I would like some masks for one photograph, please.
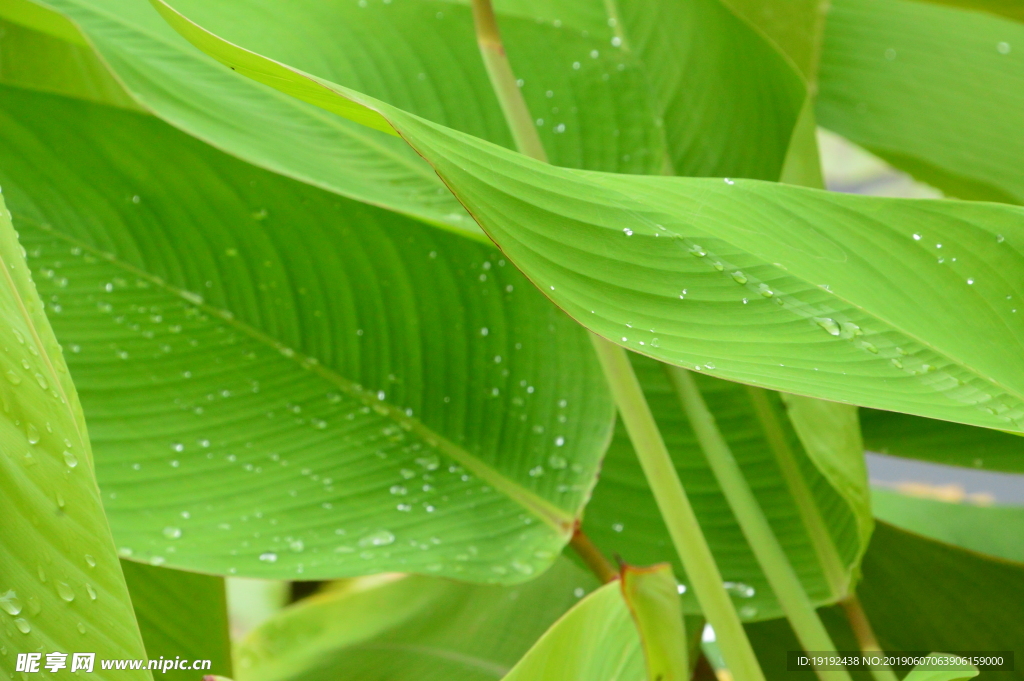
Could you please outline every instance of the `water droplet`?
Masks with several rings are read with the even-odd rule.
[[[774,293],[767,284],[761,283],[759,286],[759,293],[764,297],[773,297]]]
[[[75,598],[75,593],[70,585],[59,580],[56,584],[56,590],[61,599],[67,602],[72,602]]]
[[[633,234],[633,230],[627,227],[623,229],[623,233],[627,236],[632,236]]]
[[[296,539],[289,542],[289,546],[290,550],[296,553],[300,553],[304,551],[304,542],[300,539]]]
[[[73,468],[78,465],[78,461],[76,456],[71,452],[66,449],[63,453],[63,457],[65,462],[68,467]]]
[[[358,541],[359,547],[384,546],[392,544],[395,540],[395,535],[387,530],[380,530],[369,535],[365,536]]]
[[[969,285],[973,285],[975,282],[973,278],[968,278],[965,282]]]
[[[820,327],[833,336],[839,336],[841,332],[840,326],[834,319],[828,318],[815,318],[814,320]]]
[[[731,275],[734,280],[738,283],[742,285],[747,283],[747,277],[740,271],[734,271]]]
[[[38,385],[44,390],[48,390],[48,384],[45,379],[40,373],[36,372],[34,376],[36,380]]]
[[[532,477],[539,477],[544,474],[544,470],[542,466],[535,466],[527,472]]]
[[[278,557],[276,553],[270,552],[265,552],[258,557],[260,561],[268,562],[272,563],[277,561]]]
[[[756,593],[755,588],[742,582],[732,582],[728,581],[723,583],[724,588],[731,594],[743,598],[752,598]]]
[[[401,485],[392,485],[389,490],[391,494],[396,495],[407,495],[407,488]]]
[[[1011,46],[1008,42],[1002,41],[997,43],[996,47],[997,51],[1001,54],[1009,54],[1011,51]]]
[[[561,470],[567,468],[568,464],[567,460],[560,456],[555,455],[551,455],[548,460],[548,464],[552,469]]]
[[[40,435],[37,429],[34,425],[30,423],[27,427],[27,439],[30,444],[35,445],[39,443],[40,439]]]
[[[7,371],[5,375],[8,381],[14,385],[19,385],[22,381],[21,377],[13,369]]]
[[[23,618],[15,618],[14,623],[17,628],[21,633],[26,634],[31,633],[31,626],[28,621]]]
[[[707,255],[707,252],[701,246],[694,244],[689,249],[690,254],[696,257],[703,257]]]
[[[97,600],[98,596],[96,590],[90,584],[86,583],[85,585],[88,594],[91,600]]]
[[[873,344],[867,341],[863,341],[861,347],[866,350],[874,354],[878,354],[879,352],[878,348]]]
[[[922,239],[922,235],[918,233],[914,233],[912,236],[915,241],[919,241]]]
[[[8,590],[8,591],[0,595],[0,609],[13,616],[18,615],[22,609],[21,601],[17,598],[16,592],[12,590]]]
[[[86,629],[85,625],[81,622],[78,622],[77,627],[78,631],[82,634],[86,634]]]
[[[565,443],[565,438],[561,436],[557,436],[559,437],[556,437],[554,442],[555,446],[560,447],[564,445]]]
[[[613,532],[614,531],[620,534],[623,530],[625,526],[621,523],[616,523],[612,525]]]
[[[681,595],[687,592],[687,588],[685,585],[681,584],[677,584],[677,593]]]
[[[182,535],[182,530],[177,527],[169,526],[164,528],[162,532],[164,537],[171,539],[179,539]]]

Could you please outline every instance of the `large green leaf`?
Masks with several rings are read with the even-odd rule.
[[[866,449],[878,452],[945,464],[989,470],[1024,473],[1024,441],[1016,434],[882,411],[861,409],[861,420]]]
[[[591,681],[595,679],[613,679],[617,681],[641,681],[645,680],[643,654],[638,634],[618,582],[612,582],[592,593],[555,623],[505,677],[503,681]]]
[[[893,652],[942,650],[1017,651],[1024,649],[1024,630],[1020,627],[1018,614],[1024,606],[1024,564],[986,557],[904,531],[879,522],[863,564],[863,580],[858,589],[858,595],[884,650]],[[786,671],[786,650],[799,650],[799,646],[785,619],[748,625],[747,630],[769,681],[788,679],[799,681],[816,678],[812,672]],[[857,645],[839,605],[819,612],[841,650],[857,650]],[[1018,665],[1013,673],[981,670],[980,680],[1021,679],[1024,673]]]
[[[907,0],[836,0],[829,16],[821,67],[821,86],[817,110],[820,123],[954,197],[1024,203],[1024,170],[1019,163],[1024,147],[1024,24],[994,16]]]
[[[21,25],[0,19],[0,83],[42,90],[133,109],[139,109],[88,47],[71,43]]]
[[[759,391],[754,395],[744,386],[698,374],[696,381],[717,423],[813,602],[830,603],[845,595],[871,534],[870,509],[863,505],[854,506],[844,499],[813,464],[792,426],[779,395]],[[632,354],[633,364],[692,504],[742,618],[753,620],[781,617],[781,610],[710,468],[676,394],[660,363]],[[602,467],[601,480],[586,510],[583,529],[607,555],[618,554],[631,563],[642,565],[671,560],[684,586],[688,581],[624,429],[619,423]],[[796,475],[804,480],[806,489],[792,490],[779,457],[796,460]],[[835,585],[821,562],[820,552],[835,552],[841,573]],[[823,524],[825,537],[811,534],[805,514],[816,514]],[[863,456],[860,448],[833,452],[834,463]],[[683,597],[684,606],[689,613],[700,612],[691,589]],[[866,475],[862,472],[847,483],[866,489]],[[764,412],[757,408],[764,399]]]
[[[220,39],[156,0],[171,23],[201,47],[242,73],[380,130],[391,128],[424,156],[509,258],[564,310],[598,334],[652,357],[726,378],[816,397],[1004,429],[1024,430],[1024,354],[1018,351],[1024,328],[1014,295],[1020,296],[1012,273],[1024,264],[1020,208],[986,204],[889,199],[836,194],[754,181],[612,175],[549,166],[409,114],[387,104],[272,61]],[[960,323],[955,330],[940,322],[935,311],[956,308]]]
[[[648,679],[664,681],[688,681],[691,675],[691,668],[688,658],[688,642],[678,592],[678,586],[670,564],[665,563],[647,568],[627,566],[622,567],[620,582],[623,598],[628,606],[639,634],[644,655]]]
[[[109,673],[100,669],[100,659],[144,658],[143,646],[95,483],[89,439],[75,389],[31,278],[4,202],[0,197],[0,369],[0,516],[3,528],[0,537],[0,671],[13,679],[18,653],[64,652],[69,671],[73,652],[95,652],[94,675],[104,679],[152,679],[148,671]],[[39,669],[48,662],[43,654]]]
[[[240,644],[238,681],[276,681],[329,678],[338,681],[363,681],[370,678],[392,681],[482,681],[502,678],[553,622],[595,586],[595,578],[563,559],[540,578],[516,587],[477,586],[428,577],[389,575],[362,578],[342,583],[282,611],[255,630]]]
[[[566,542],[596,478],[598,464],[611,430],[612,406],[585,333],[540,295],[493,249],[259,170],[217,152],[155,119],[104,107],[6,89],[2,101],[0,180],[11,194],[11,204],[89,415],[101,484],[118,545],[135,559],[219,574],[316,579],[397,570],[506,582],[526,580],[550,564]]]
[[[427,165],[409,148],[218,68],[174,34],[148,5],[128,0],[54,0],[49,3],[78,24],[131,93],[150,110],[185,131],[256,164],[357,199],[407,213],[482,239],[480,231]],[[398,2],[276,3],[260,0],[225,3],[196,2],[188,8],[243,42],[257,41],[263,49],[327,77],[399,103],[420,115],[508,146],[512,141],[477,51],[469,8],[459,4],[403,0]],[[664,163],[663,133],[647,79],[636,58],[598,38],[510,15],[501,21],[513,59],[553,162],[563,165],[629,172],[654,172]]]
[[[982,553],[1024,563],[1024,508],[1015,506],[979,506],[912,497],[882,489],[874,489],[872,495],[873,510],[879,519],[907,530],[951,544]]]
[[[184,658],[191,663],[197,660],[209,660],[211,665],[208,671],[213,674],[231,675],[231,649],[224,578],[187,572],[122,560],[122,566],[149,660]],[[161,677],[178,681],[196,681],[198,675],[191,669],[169,669],[165,671],[161,668]]]

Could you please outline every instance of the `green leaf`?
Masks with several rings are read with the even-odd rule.
[[[95,482],[89,440],[75,389],[33,283],[4,201],[0,198],[0,343],[0,407],[0,514],[5,529],[0,534],[0,637],[0,670],[13,679],[18,653],[65,652],[69,671],[73,652],[95,652],[94,675],[104,679],[152,679],[148,671],[108,673],[101,670],[99,659],[144,657],[142,643]]]
[[[0,17],[8,21],[45,34],[54,38],[84,47],[88,44],[75,25],[56,12],[30,0],[5,0],[0,6]]]
[[[121,563],[149,660],[182,658],[191,662],[197,660],[211,660],[209,671],[214,674],[231,675],[231,645],[224,582],[223,578],[158,567],[122,560]],[[181,681],[195,681],[198,676],[194,670],[172,669],[165,671],[161,668],[161,677]]]
[[[369,678],[385,678],[389,681],[480,681],[502,678],[547,628],[596,584],[592,576],[561,559],[547,573],[533,581],[513,587],[480,586],[414,575],[379,575],[341,583],[289,607],[257,628],[239,645],[237,681],[284,681],[331,678],[337,681],[363,681]]]
[[[998,471],[1024,473],[1024,444],[1019,435],[954,423],[939,421],[890,412],[861,409],[861,420],[865,445],[868,450],[943,464]]]
[[[90,49],[8,21],[0,20],[0,83],[39,90],[135,110],[140,110]]]
[[[591,681],[595,679],[614,679],[618,681],[641,681],[645,680],[643,655],[638,634],[618,583],[612,582],[592,593],[556,622],[551,627],[502,681]]]
[[[385,138],[218,68],[172,32],[148,4],[127,0],[54,0],[51,4],[79,25],[140,103],[180,129],[256,164],[367,203],[383,206],[482,239],[480,231],[431,170],[414,152],[398,141]],[[331,78],[397,102],[423,116],[503,145],[512,142],[480,59],[468,6],[443,2],[346,2],[326,4],[310,0],[285,6],[254,0],[226,3],[195,3],[188,8],[244,42],[256,41],[265,49]],[[625,172],[653,172],[662,166],[664,144],[648,82],[636,59],[601,40],[518,17],[503,17],[502,28],[553,163]]]
[[[960,681],[978,676],[979,670],[972,665],[965,669],[928,669],[940,663],[938,659],[946,654],[940,653],[931,653],[926,661],[917,666],[905,677],[903,681]]]
[[[341,114],[353,116],[379,127],[391,125],[430,163],[504,253],[559,306],[596,333],[654,358],[727,378],[803,395],[1009,430],[1024,430],[1024,356],[1017,351],[1024,328],[1012,297],[1017,291],[1008,274],[1022,266],[1021,211],[1015,207],[970,203],[917,201],[845,195],[751,181],[614,175],[552,167],[418,118],[377,100],[277,63],[219,39],[157,0],[153,0],[171,23],[199,46],[242,73]],[[955,330],[937,322],[933,309],[957,309],[960,323]]]
[[[639,633],[646,663],[647,679],[665,681],[688,681],[690,674],[687,639],[676,581],[670,564],[663,564],[647,568],[624,566],[621,577],[622,595],[630,610]]]
[[[1024,138],[1020,133],[1024,117],[1024,24],[993,16],[905,0],[878,3],[871,0],[836,0],[828,18],[820,78],[821,86],[817,110],[819,123],[949,194],[960,198],[1024,203],[1024,170],[1018,160],[1024,152]]]
[[[982,553],[1024,563],[1024,508],[1017,506],[978,506],[967,503],[951,503],[931,499],[917,498],[886,490],[877,488],[872,491],[872,502],[875,514],[879,519],[907,530],[950,544]]]
[[[106,504],[118,545],[135,559],[204,572],[280,578],[320,579],[387,571],[423,572],[476,581],[514,582],[530,578],[551,564],[566,542],[589,494],[611,429],[612,406],[586,334],[545,299],[494,249],[251,167],[181,134],[153,117],[8,89],[3,91],[0,173],[77,382],[90,422]]]
[[[698,386],[749,483],[814,603],[830,603],[846,595],[870,535],[870,515],[865,522],[860,516],[870,509],[852,506],[829,481],[813,463],[789,421],[780,396],[698,374]],[[781,617],[781,610],[705,458],[673,388],[659,362],[633,354],[632,362],[711,548],[724,580],[729,582],[737,609],[744,619],[757,620]],[[626,433],[619,424],[602,466],[601,480],[585,513],[583,530],[608,555],[618,554],[632,564],[645,564],[671,560],[684,586],[688,583]],[[832,449],[831,471],[847,460],[863,459],[861,448]],[[792,486],[780,461],[793,460],[800,485]],[[691,589],[682,598],[687,613],[700,612]],[[823,565],[831,553],[840,573],[834,577]],[[861,473],[859,485],[866,489],[866,477]],[[856,487],[856,476],[843,484]],[[824,527],[808,530],[816,520]]]
[[[927,0],[933,3],[966,9],[980,11],[1002,16],[1020,21],[1024,20],[1024,6],[1017,0]]]
[[[1024,640],[1016,615],[1024,606],[1024,564],[987,557],[898,529],[879,521],[863,563],[863,579],[858,588],[858,595],[884,651],[973,650],[982,651],[1021,650]],[[785,620],[747,624],[747,630],[769,681],[814,679],[813,672],[791,672],[786,670],[786,651],[800,649]],[[822,617],[840,648],[853,651],[857,646],[839,605],[821,611]],[[1002,673],[983,672],[981,678],[1001,679]],[[1019,670],[1011,676],[1021,677]]]

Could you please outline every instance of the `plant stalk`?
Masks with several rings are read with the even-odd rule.
[[[869,653],[882,653],[883,651],[875,635],[868,618],[859,600],[854,593],[839,602],[848,620],[862,652]],[[898,681],[898,677],[890,667],[885,666],[881,668],[871,670],[872,677],[877,681]]]
[[[835,647],[760,506],[704,400],[692,374],[687,370],[666,365],[667,371],[695,433],[719,484],[759,564],[763,570],[773,591],[805,651],[835,652]],[[851,677],[845,670],[827,671],[816,670],[821,680],[833,679],[849,681]]]
[[[678,475],[625,349],[593,334],[592,339],[625,426],[636,451],[644,473],[705,617],[714,629],[727,665],[736,681],[760,680],[764,677],[731,599],[724,587],[722,578]]]
[[[511,132],[516,148],[520,153],[541,161],[548,162],[547,156],[504,49],[491,0],[472,0],[472,7],[475,30],[480,51],[491,83]]]
[[[570,544],[591,571],[604,583],[612,582],[619,577],[619,572],[615,568],[592,542],[587,535],[578,528],[574,531]]]
[[[662,515],[706,619],[714,628],[728,666],[736,681],[764,681],[764,676],[734,606],[725,590],[720,573],[675,469],[625,350],[594,334],[590,334],[616,403]],[[546,154],[507,57],[490,0],[472,0],[474,22],[479,48],[493,88],[520,153],[547,163]]]

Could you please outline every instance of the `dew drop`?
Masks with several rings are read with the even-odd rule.
[[[747,277],[740,271],[734,271],[731,275],[734,280],[738,283],[742,285],[747,283]]]
[[[742,582],[732,582],[728,581],[723,583],[723,585],[728,592],[733,595],[744,598],[751,598],[756,594],[756,590],[753,587]]]
[[[689,250],[690,254],[696,257],[703,257],[707,255],[707,252],[700,246],[695,244],[691,246]]]
[[[359,547],[384,546],[392,544],[395,540],[395,535],[387,530],[380,530],[362,538],[358,542]]]
[[[71,586],[64,582],[58,581],[56,583],[56,590],[61,599],[67,602],[72,602],[75,598],[74,592]]]
[[[91,600],[97,600],[98,595],[95,589],[90,584],[86,583],[86,590]]]
[[[27,439],[30,444],[35,445],[39,443],[40,439],[40,435],[36,427],[32,424],[28,424],[26,431],[27,431]]]
[[[13,621],[15,625],[20,632],[24,634],[29,634],[31,631],[31,626],[28,621],[23,618],[17,618]]]
[[[182,535],[182,530],[177,527],[169,526],[162,529],[163,536],[169,539],[179,539]]]
[[[71,452],[66,449],[63,453],[63,457],[65,462],[68,467],[73,468],[78,465],[78,461],[76,456]]]
[[[22,608],[21,602],[17,597],[16,592],[12,590],[8,590],[8,591],[0,595],[0,609],[6,612],[10,615],[15,616],[21,612]]]
[[[22,381],[21,377],[13,369],[7,371],[5,375],[8,381],[14,385],[19,385]]]
[[[814,320],[820,327],[833,336],[839,336],[841,332],[840,326],[834,319],[828,318],[815,318]]]
[[[761,283],[759,286],[759,294],[766,298],[771,297],[775,294],[766,283]]]
[[[86,634],[86,629],[85,625],[81,622],[80,621],[77,625],[77,627],[78,631],[82,634]]]
[[[272,563],[276,562],[278,558],[277,554],[272,552],[265,552],[259,556],[259,560],[262,561]]]

